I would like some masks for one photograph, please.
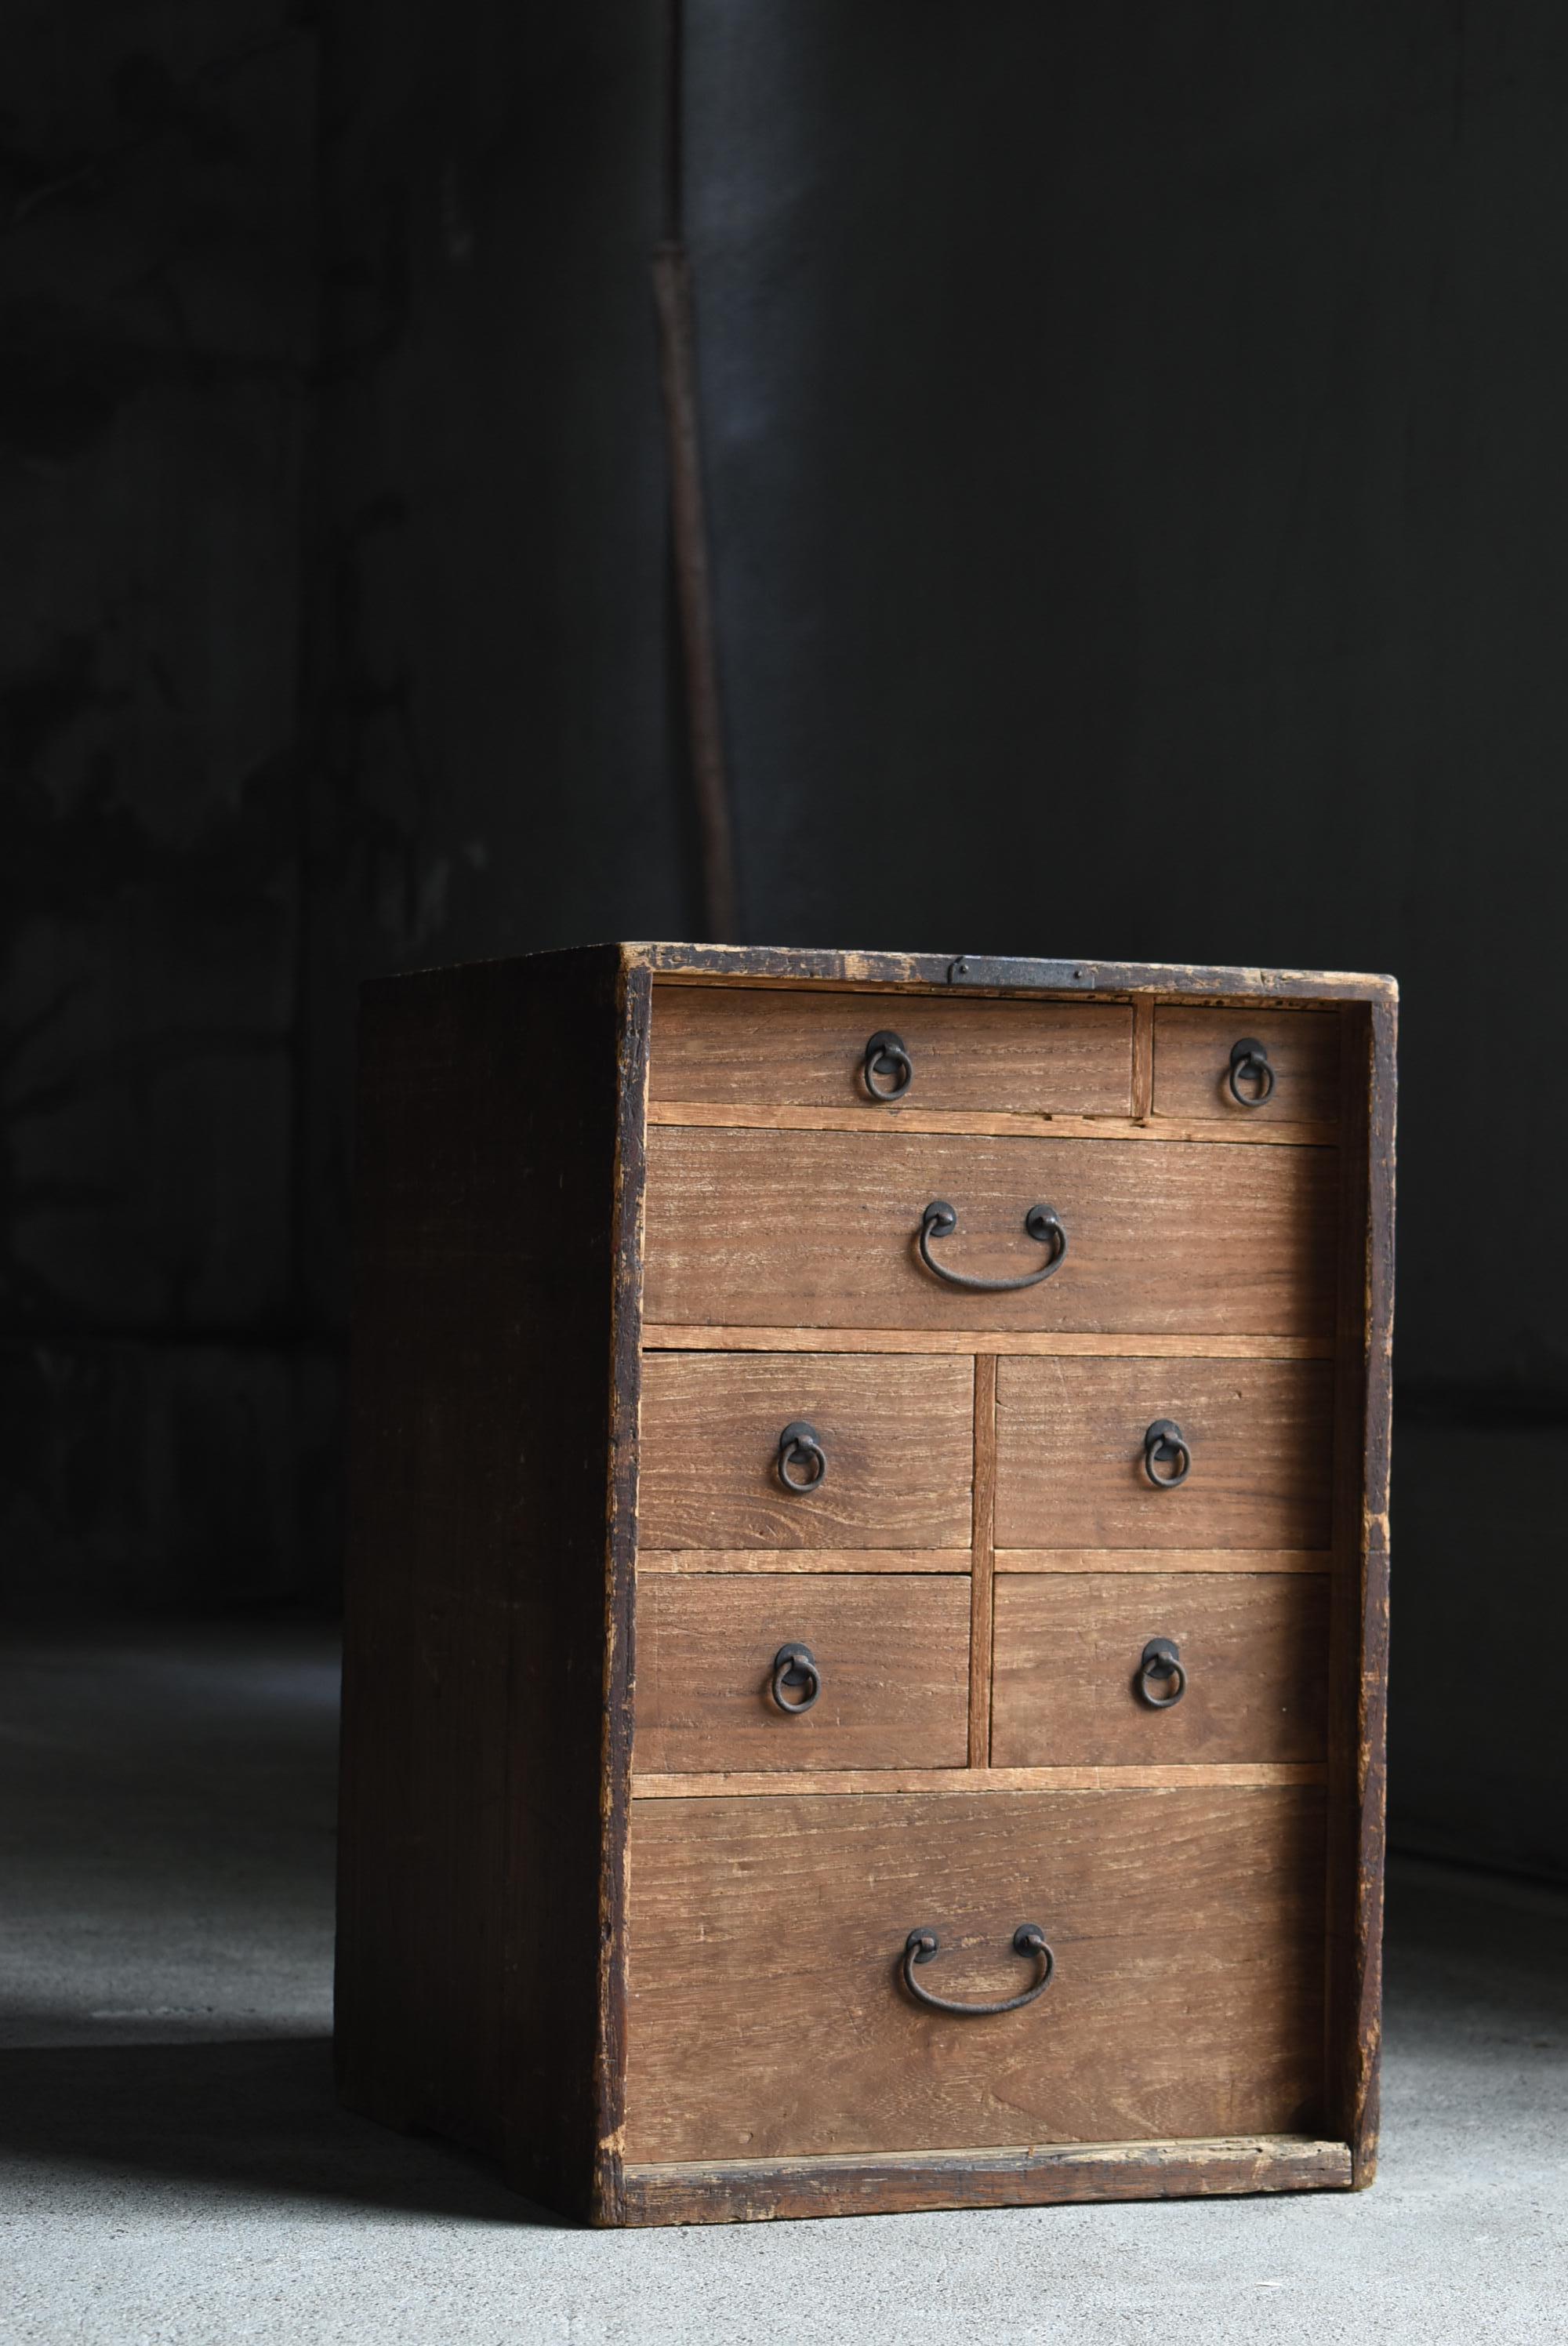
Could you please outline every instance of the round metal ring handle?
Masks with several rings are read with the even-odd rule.
[[[1186,1674],[1181,1663],[1179,1647],[1171,1639],[1151,1638],[1143,1650],[1135,1683],[1138,1695],[1148,1707],[1158,1708],[1170,1708],[1181,1700],[1186,1689]]]
[[[1166,1490],[1176,1487],[1187,1478],[1192,1467],[1191,1447],[1175,1421],[1163,1420],[1152,1423],[1145,1433],[1144,1464],[1148,1482],[1156,1489]],[[1157,1471],[1159,1467],[1176,1461],[1176,1471],[1167,1474]]]
[[[1013,1935],[1012,1949],[1019,1956],[1034,1960],[1038,1974],[1029,1988],[1016,1996],[988,2003],[960,2002],[939,1996],[927,1990],[914,1976],[915,1967],[931,1962],[940,1950],[938,1933],[929,1927],[911,1931],[900,1960],[903,1984],[915,2000],[935,2010],[962,2016],[998,2014],[1020,2009],[1036,2001],[1050,1983],[1054,1968],[1054,1954],[1039,1925],[1021,1924]]]
[[[816,1489],[824,1480],[828,1465],[827,1455],[817,1430],[807,1421],[795,1421],[785,1426],[779,1436],[776,1469],[784,1486],[796,1495]]]
[[[822,1672],[808,1647],[790,1643],[780,1647],[773,1660],[770,1691],[777,1708],[789,1717],[799,1716],[810,1709],[818,1700],[823,1688]],[[805,1688],[800,1699],[789,1699],[786,1689]]]
[[[1250,1108],[1261,1107],[1270,1098],[1275,1087],[1276,1076],[1264,1045],[1252,1037],[1237,1041],[1231,1050],[1227,1079],[1229,1094],[1238,1106]],[[1245,1092],[1241,1086],[1244,1080],[1255,1087]]]
[[[910,1087],[914,1073],[911,1057],[899,1035],[890,1030],[881,1030],[871,1035],[866,1044],[861,1072],[865,1088],[872,1098],[889,1102],[901,1096]]]
[[[1053,1274],[1065,1258],[1069,1248],[1066,1231],[1054,1208],[1044,1204],[1030,1207],[1023,1219],[1025,1235],[1049,1250],[1045,1260],[1039,1267],[1018,1277],[999,1279],[975,1276],[958,1271],[938,1260],[931,1252],[931,1240],[950,1236],[957,1226],[957,1209],[947,1200],[935,1199],[924,1208],[918,1237],[919,1253],[927,1269],[946,1283],[966,1290],[986,1291],[1010,1291],[1033,1287]]]

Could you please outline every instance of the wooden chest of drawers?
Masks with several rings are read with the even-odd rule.
[[[1395,989],[1379,977],[631,945],[538,956],[372,984],[363,1011],[338,2004],[341,2087],[354,2107],[496,2154],[521,2191],[599,2225],[1365,2185],[1376,2161]]]

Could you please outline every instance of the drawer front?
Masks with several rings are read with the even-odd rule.
[[[967,1756],[970,1599],[968,1576],[750,1575],[641,1577],[637,1590],[635,1768],[639,1772],[697,1772],[963,1766]],[[786,1670],[779,1661],[787,1650],[801,1658]]]
[[[1162,1007],[1156,1012],[1152,1107],[1156,1116],[1196,1119],[1224,1118],[1239,1121],[1333,1122],[1339,1117],[1339,1022],[1337,1013]],[[1237,1055],[1243,1042],[1261,1046],[1260,1053]]]
[[[725,1798],[634,1802],[630,1860],[627,2158],[636,2160],[713,2159],[1315,2131],[1322,2113],[1323,1793],[1308,1789]],[[900,1974],[909,1933],[934,1930],[940,1951],[913,1978],[954,2001],[1016,1995],[1040,1967],[1010,1952],[1016,1929],[1040,1924],[1056,1959],[1051,1983],[1033,2004],[993,2018],[944,2014],[914,2001]]]
[[[992,1762],[1000,1767],[1317,1761],[1325,1757],[1329,1582],[1327,1575],[1227,1574],[1018,1574],[999,1580],[994,1592]],[[1146,1668],[1151,1645],[1169,1648]]]
[[[758,1353],[708,1354],[671,1352],[647,1354],[643,1370],[638,1504],[640,1545],[653,1550],[873,1550],[969,1548],[972,1532],[973,1371],[968,1360],[900,1355],[864,1357]],[[805,1431],[789,1443],[781,1437],[797,1425]]]
[[[646,1319],[672,1324],[1326,1335],[1332,1331],[1336,1151],[1328,1148],[857,1132],[788,1132],[669,1127],[650,1129],[647,1145]],[[947,1271],[994,1280],[1034,1273],[1054,1257],[1055,1242],[1028,1236],[1024,1219],[1036,1204],[1056,1209],[1068,1250],[1043,1281],[1011,1292],[958,1287],[921,1261],[917,1244],[931,1203],[952,1205],[957,1227],[927,1249]]]
[[[1128,1115],[1131,1104],[1132,1014],[1127,1005],[944,999],[907,995],[665,985],[655,988],[648,1080],[652,1100],[756,1107],[884,1107],[894,1117],[901,1105],[931,1111]],[[868,1073],[868,1044],[881,1034],[892,1034],[899,1048],[877,1054]]]
[[[997,1370],[996,1546],[1004,1550],[1054,1549],[1320,1550],[1329,1546],[1332,1493],[1332,1368],[1328,1362],[1191,1361],[1153,1358],[1054,1360],[1003,1357]],[[1172,1432],[1151,1443],[1151,1432],[1161,1425]]]

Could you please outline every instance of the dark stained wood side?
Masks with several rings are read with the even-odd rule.
[[[601,2161],[604,1864],[614,1838],[600,1806],[605,1755],[606,1461],[612,1456],[611,1355],[616,1246],[624,1234],[616,1195],[619,955],[599,949],[372,984],[361,1012],[351,1551],[347,1591],[337,2058],[344,2098],[376,2116],[443,2132],[503,2155],[518,2188],[578,2216],[609,2213]]]
[[[1022,2147],[983,2151],[629,2166],[626,2173],[626,2221],[635,2225],[783,2219],[907,2212],[942,2208],[1087,2203],[1348,2188],[1351,2160],[1346,2145],[1298,2136],[1258,2136],[1174,2142]]]

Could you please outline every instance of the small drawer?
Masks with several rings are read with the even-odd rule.
[[[673,1325],[1322,1334],[1333,1328],[1336,1150],[1325,1148],[842,1131],[781,1131],[662,1127],[647,1133],[646,1320]],[[937,1205],[952,1208],[951,1223],[932,1218]]]
[[[894,1118],[902,1106],[933,1111],[1127,1116],[1131,1106],[1132,1013],[1125,1005],[1064,1004],[813,991],[663,985],[654,989],[648,1092],[652,1101],[752,1107],[879,1107]]]
[[[644,1549],[868,1551],[969,1549],[972,1534],[973,1372],[968,1360],[911,1356],[650,1352],[644,1362],[639,1454],[639,1537]]]
[[[962,1767],[967,1758],[970,1596],[968,1576],[779,1575],[639,1576],[636,1603],[636,1682],[634,1766],[637,1773]]]
[[[1278,1121],[1319,1124],[1335,1122],[1339,1116],[1340,1021],[1336,1012],[1161,1007],[1156,1011],[1152,1107],[1156,1116],[1197,1120]]]
[[[1000,1578],[994,1592],[992,1762],[998,1767],[1317,1761],[1324,1758],[1329,1583],[1327,1574],[1045,1574]]]
[[[1332,1370],[1330,1362],[1083,1358],[1070,1362],[1005,1356],[998,1362],[995,1543],[999,1550],[1321,1550],[1329,1546],[1332,1491]],[[1237,1155],[1270,1158],[1297,1151],[1236,1151]]]
[[[1100,2143],[1315,2131],[1322,2121],[1324,1794],[1316,1787],[789,1796],[633,1800],[630,1855],[626,2154],[633,2160],[713,2160],[1061,2142]],[[1015,1998],[1038,1984],[1044,1960],[1015,1950],[1020,1927],[1038,1926],[1053,1957],[1049,1983],[1026,2004],[989,2017],[934,2008],[910,1992],[903,1969],[911,1933],[933,1933],[938,1951],[912,1970],[921,1989],[965,2007]]]

